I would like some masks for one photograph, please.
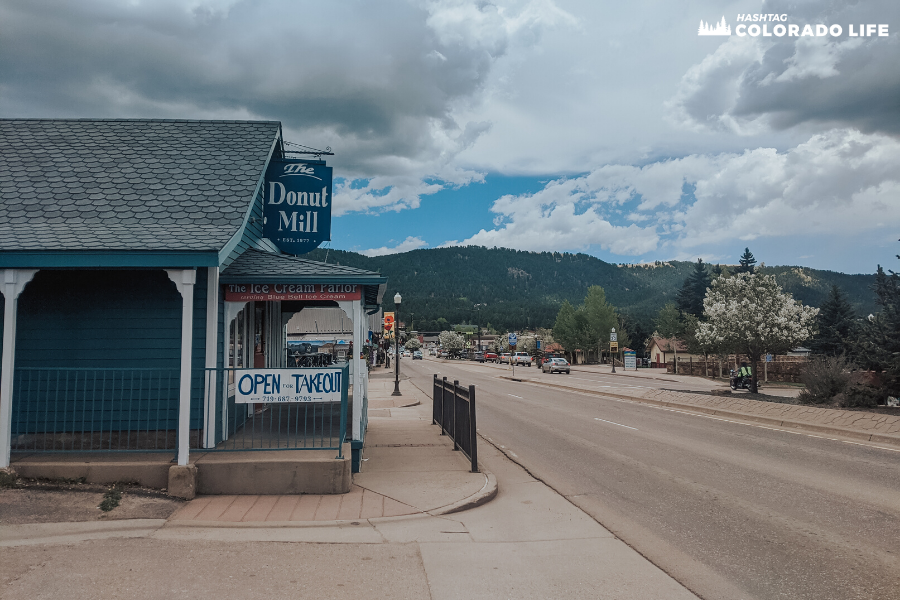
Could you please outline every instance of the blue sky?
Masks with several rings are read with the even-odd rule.
[[[747,246],[761,262],[870,273],[879,263],[896,269],[900,243],[900,39],[897,0],[694,1],[639,0],[627,3],[590,0],[407,0],[315,2],[303,0],[100,0],[23,2],[0,0],[0,112],[3,116],[281,120],[286,140],[318,148],[331,147],[336,178],[332,247],[374,255],[451,243],[590,253],[613,263],[676,259],[734,263]],[[842,26],[840,36],[737,36],[737,14],[777,14],[786,24]],[[723,17],[736,33],[729,36],[698,36],[700,21],[718,23]],[[850,37],[850,23],[886,24],[887,36]]]

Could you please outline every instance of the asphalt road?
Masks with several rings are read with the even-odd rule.
[[[496,366],[450,361],[403,361],[401,370],[424,390],[429,390],[433,373],[476,386],[479,433],[702,598],[879,599],[900,598],[900,453],[758,426],[747,425],[642,404],[499,379],[510,372]],[[577,373],[539,376],[569,386],[582,378],[580,384],[600,390],[636,384],[676,388],[662,380],[627,380],[610,375]],[[538,376],[537,369],[525,367],[523,375]]]

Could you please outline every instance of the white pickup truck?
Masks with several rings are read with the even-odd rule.
[[[532,366],[532,357],[526,352],[516,352],[512,357],[512,364],[519,366]]]

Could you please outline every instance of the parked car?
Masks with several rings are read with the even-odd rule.
[[[421,351],[417,350],[413,352],[412,359],[415,360],[417,359],[422,360],[423,358],[423,354]]]
[[[498,362],[499,358],[497,354],[492,352],[485,352],[484,355],[484,360],[487,361],[494,362]]]
[[[526,352],[517,352],[513,355],[512,359],[515,365],[520,366],[532,366],[532,357]]]
[[[565,359],[565,356],[561,353],[547,353],[542,356],[538,361],[538,366],[542,367],[544,363],[554,358],[558,358]]]
[[[563,358],[552,358],[545,361],[541,368],[544,373],[552,373],[554,372],[570,374],[570,366],[567,360]]]
[[[479,362],[485,362],[485,358],[484,353],[480,352],[474,352],[471,356],[471,360]]]
[[[510,353],[502,353],[499,355],[498,362],[501,364],[505,363],[507,364],[511,364],[511,360],[512,354]]]

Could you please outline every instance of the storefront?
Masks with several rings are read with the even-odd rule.
[[[329,189],[302,195],[266,178],[276,164],[288,174],[319,180],[320,161],[287,160],[279,122],[123,120],[0,120],[0,288],[4,301],[0,379],[0,467],[8,467],[18,453],[167,452],[177,455],[177,465],[189,466],[192,452],[239,450],[336,448],[338,457],[349,440],[356,466],[365,435],[367,371],[359,352],[368,336],[369,315],[378,312],[387,280],[376,273],[294,257],[308,250],[330,226]],[[318,368],[344,373],[344,402],[313,397],[308,403],[249,402],[236,392],[236,379],[252,369],[263,370]],[[352,325],[353,354],[317,356],[315,366],[290,365],[285,324],[307,307],[338,312]],[[266,199],[281,208],[278,219],[266,219]]]

